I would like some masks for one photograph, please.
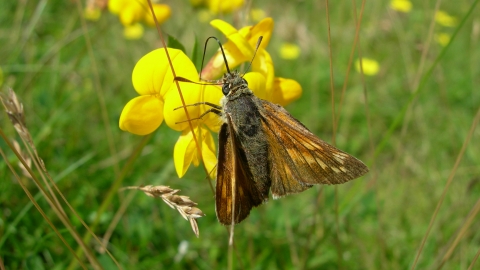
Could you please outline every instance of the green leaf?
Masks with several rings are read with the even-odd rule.
[[[199,55],[200,50],[198,42],[198,38],[195,34],[194,44],[192,52],[192,56],[191,59],[195,66],[200,73],[201,71],[200,69],[204,67],[200,67],[201,62],[200,64],[201,58],[199,57],[200,53]]]
[[[168,35],[168,43],[167,43],[169,48],[171,48],[178,49],[182,51],[186,54],[186,52],[185,48],[177,39],[170,35]]]

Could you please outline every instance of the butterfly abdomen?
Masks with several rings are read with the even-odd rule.
[[[251,192],[256,193],[260,193],[264,200],[267,200],[271,181],[270,177],[268,140],[263,133],[262,126],[261,115],[255,101],[256,97],[248,94],[244,94],[232,100],[227,101],[224,106],[224,112],[230,116],[232,126],[235,133],[237,144],[240,159],[244,161],[248,164],[247,169],[250,170],[253,180]]]

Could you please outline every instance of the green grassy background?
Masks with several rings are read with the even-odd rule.
[[[389,10],[388,1],[367,1],[360,30],[359,40],[362,55],[377,60],[382,67],[378,75],[364,78],[352,69],[350,73],[336,139],[337,146],[365,161],[372,171],[367,176],[337,187],[324,186],[274,201],[253,210],[249,218],[235,228],[236,249],[233,254],[234,269],[405,269],[411,266],[480,104],[480,56],[478,7],[466,18],[473,1],[443,2],[441,8],[465,22],[441,58],[443,47],[427,38],[435,7],[435,1],[415,2],[413,10],[405,15]],[[81,23],[81,16],[74,1],[21,1],[0,2],[0,66],[3,70],[3,88],[12,86],[24,104],[27,124],[41,157],[64,195],[83,219],[90,225],[122,168],[143,138],[118,130],[118,119],[123,106],[136,95],[131,82],[131,73],[138,58],[161,45],[155,29],[148,29],[143,39],[134,41],[124,39],[118,18],[106,12],[98,22],[87,22],[88,34],[92,42],[94,59],[89,56]],[[180,134],[163,125],[154,134],[123,181],[122,186],[149,184],[171,186],[198,203],[206,216],[199,219],[200,239],[194,236],[187,221],[161,201],[135,191],[116,193],[101,216],[95,234],[104,235],[114,216],[131,192],[135,192],[113,234],[108,247],[125,269],[223,269],[228,267],[228,231],[216,221],[213,196],[202,169],[193,167],[179,180],[173,166],[173,147]],[[330,2],[331,47],[328,43],[325,5],[324,1],[254,1],[253,7],[262,9],[275,20],[275,29],[268,50],[273,57],[276,75],[297,80],[305,90],[301,98],[286,108],[324,141],[332,142],[332,118],[330,80],[334,80],[337,110],[355,36],[355,9],[350,1]],[[4,162],[0,162],[0,256],[6,269],[64,269],[75,259],[31,203]],[[421,269],[437,268],[480,196],[480,135],[477,128],[464,154],[428,237],[417,267]],[[212,35],[225,39],[206,22],[199,22],[197,9],[192,8],[187,1],[171,1],[172,16],[162,27],[163,31],[177,38],[191,54],[196,39],[201,42]],[[474,220],[443,267],[447,269],[467,269],[480,248],[479,220],[475,213]],[[296,42],[303,50],[297,60],[281,60],[278,50],[284,41]],[[37,201],[73,247],[78,246],[41,196]],[[116,159],[109,148],[107,131],[103,121],[99,91],[103,92]],[[116,268],[108,256],[99,252],[93,240],[89,246],[105,269]],[[17,138],[6,114],[0,114],[1,129],[12,139]],[[246,25],[240,14],[219,17],[239,27]],[[18,162],[2,139],[0,145],[12,163]],[[86,232],[78,220],[69,213],[74,226],[82,236]],[[23,181],[34,195],[39,192],[32,181],[24,177]],[[434,25],[434,32],[454,33],[455,29]],[[419,82],[425,82],[414,102],[409,102]],[[329,75],[329,48],[332,52],[334,78]],[[420,66],[423,50],[428,50],[422,70]],[[95,85],[96,75],[100,80],[101,89]],[[356,6],[358,16],[362,2],[357,1]],[[364,88],[369,95],[366,103]],[[438,63],[427,73],[438,58]]]

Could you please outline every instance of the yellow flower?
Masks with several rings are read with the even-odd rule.
[[[232,0],[228,1],[218,0],[190,0],[191,4],[194,6],[200,6],[202,5],[207,6],[210,11],[214,14],[225,13],[229,13],[243,6],[244,2],[244,0]]]
[[[148,5],[147,0],[110,0],[108,3],[108,7],[111,13],[117,15],[125,28],[124,34],[126,38],[133,39],[140,38],[143,34],[143,26],[140,32],[139,22],[143,22],[150,26],[154,26],[154,20]],[[170,17],[171,13],[170,7],[168,5],[160,4],[153,4],[153,9],[159,24],[163,23],[165,21]],[[134,26],[134,28],[130,27]]]
[[[263,39],[258,51],[253,65],[263,62],[262,56],[263,58],[262,52],[268,44],[273,30],[273,20],[270,18],[266,18],[254,26],[248,26],[238,30],[226,22],[218,19],[210,22],[212,26],[223,33],[227,37],[228,41],[223,46],[229,67],[233,69],[241,64],[252,60],[259,37],[263,35]],[[202,72],[202,78],[209,79],[216,78],[225,73],[226,71],[224,60],[220,50],[219,50],[206,66]]]
[[[171,10],[169,6],[164,4],[153,4],[152,6],[157,19],[159,24],[161,24],[167,20],[170,16],[171,14]],[[155,26],[155,23],[152,15],[149,9],[148,12],[145,14],[143,19],[146,24],[153,27]]]
[[[296,59],[299,57],[300,53],[300,48],[298,45],[290,43],[283,43],[280,49],[280,57],[284,59],[291,60]]]
[[[391,0],[390,4],[390,8],[397,11],[401,12],[406,13],[410,12],[412,8],[412,3],[408,0]]]
[[[296,100],[300,97],[302,93],[302,89],[300,84],[296,81],[291,79],[276,77],[274,80],[274,84],[272,94],[267,98],[272,102],[284,106]]]
[[[250,11],[250,16],[252,20],[252,21],[257,22],[261,21],[262,19],[266,18],[266,14],[264,10],[257,8],[252,8]]]
[[[98,21],[101,16],[102,11],[105,9],[108,3],[108,0],[87,0],[83,15],[85,19],[92,21]]]
[[[362,62],[363,72],[365,75],[372,76],[376,75],[379,71],[380,67],[379,68],[379,63],[375,60],[367,58],[362,58]],[[361,73],[360,64],[360,59],[357,59],[355,62],[355,67],[357,71],[357,72]]]
[[[197,167],[200,163],[200,159],[198,156],[198,151],[195,144],[191,130],[185,128],[174,147],[174,162],[177,174],[180,178],[185,174],[192,162]],[[195,131],[197,141],[201,143],[202,157],[206,168],[212,178],[215,178],[216,174],[216,170],[215,170],[217,162],[215,144],[211,132],[206,128],[197,125]]]
[[[198,20],[203,23],[210,21],[213,17],[214,15],[211,11],[207,10],[201,10],[197,12]]]
[[[182,177],[192,163],[196,166],[202,161],[211,178],[215,178],[216,152],[211,132],[218,132],[223,123],[220,117],[213,113],[203,114],[212,108],[206,105],[190,106],[186,107],[193,127],[193,134],[187,119],[184,108],[165,54],[164,49],[158,49],[144,56],[135,66],[132,76],[133,85],[139,96],[128,102],[121,114],[119,123],[120,129],[139,135],[146,135],[157,129],[164,120],[169,127],[182,133],[174,147],[174,163],[178,176]],[[220,25],[223,32],[228,34],[230,45],[224,45],[230,50],[225,52],[237,66],[241,63],[240,58],[250,60],[253,56],[256,43],[251,45],[249,40],[256,40],[262,33],[266,42],[261,45],[256,58],[252,65],[252,71],[243,75],[249,84],[249,88],[254,92],[257,97],[282,105],[286,105],[299,97],[302,91],[301,86],[294,80],[274,77],[274,71],[272,59],[265,49],[269,39],[273,22],[270,18],[259,23],[260,27],[246,27],[239,31],[222,21],[217,21],[216,26]],[[207,102],[219,105],[223,95],[220,86],[211,84],[203,85],[187,82],[179,81],[186,106],[200,102]],[[198,74],[193,64],[182,51],[168,48],[177,76],[195,82],[198,78]],[[200,147],[202,158],[198,155],[197,146],[194,139],[194,133]],[[270,31],[265,33],[264,28],[269,24]]]
[[[208,6],[211,11],[215,14],[222,13],[229,13],[239,8],[244,4],[244,0],[232,0],[228,1],[218,0],[209,0],[208,2]]]
[[[275,77],[274,66],[270,55],[265,49],[269,42],[273,29],[274,21],[270,18],[265,18],[257,24],[253,26],[248,26],[238,30],[229,24],[221,20],[212,20],[211,25],[219,30],[227,37],[228,41],[223,46],[228,64],[231,70],[243,63],[253,60],[251,68],[252,72],[257,72],[261,74],[265,80],[264,87],[265,95],[259,97],[267,100],[274,101],[283,106],[299,98],[302,92],[301,87],[297,82],[293,83],[289,80]],[[207,80],[217,78],[226,71],[224,60],[220,49],[207,64],[202,71],[202,78]],[[259,36],[263,36],[263,40],[259,47],[254,60],[253,58],[258,41]],[[296,87],[293,89],[285,87],[281,84],[287,84],[291,87]]]
[[[197,155],[197,151],[189,125],[183,108],[177,110],[173,110],[182,106],[180,98],[164,49],[157,49],[142,57],[137,63],[132,74],[133,85],[139,96],[129,101],[124,108],[120,116],[119,125],[122,130],[139,135],[146,135],[156,130],[164,120],[169,127],[183,133],[175,145],[174,156],[174,161],[178,176],[183,176],[192,162],[197,166],[200,160]],[[203,159],[207,169],[212,172],[216,163],[215,152],[215,146],[209,130],[218,131],[221,120],[213,114],[208,114],[201,119],[192,121],[197,140],[201,146]],[[188,83],[180,83],[186,105],[202,101],[218,104],[222,95],[220,88],[217,86]],[[198,79],[198,74],[193,63],[182,51],[168,48],[177,76],[194,81]],[[210,108],[202,104],[202,106],[191,106],[187,107],[190,118],[196,118]]]
[[[137,23],[132,25],[126,26],[124,28],[124,37],[127,39],[136,40],[134,39],[139,39],[143,36],[144,32],[144,27],[139,23]]]
[[[435,17],[435,21],[439,24],[446,27],[455,27],[457,24],[457,20],[455,17],[451,16],[447,13],[444,11],[439,10],[439,11],[436,12]]]
[[[435,37],[436,42],[443,46],[445,46],[449,43],[451,38],[450,34],[446,33],[437,33],[439,34],[435,34],[434,39]]]
[[[139,135],[145,135],[150,133],[157,129],[163,121],[164,117],[163,109],[165,101],[165,97],[170,88],[174,87],[173,76],[168,63],[165,52],[161,49],[157,49],[142,57],[137,63],[132,74],[132,79],[133,85],[136,91],[140,96],[133,99],[126,105],[120,117],[120,129]],[[169,49],[170,55],[172,59],[177,75],[182,77],[191,78],[196,76],[196,70],[189,60],[188,57],[178,50]]]
[[[91,21],[98,21],[101,15],[101,10],[98,8],[90,8],[86,7],[84,11],[84,18]]]

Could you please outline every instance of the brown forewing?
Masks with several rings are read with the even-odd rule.
[[[274,198],[279,197],[293,193],[297,193],[309,188],[314,184],[340,184],[359,177],[368,172],[368,168],[361,161],[350,155],[328,144],[317,137],[312,133],[302,124],[294,118],[282,107],[257,98],[262,116],[263,130],[268,139],[269,145],[269,159],[271,171],[271,190]]]
[[[239,143],[237,143],[231,127],[231,122],[227,116],[227,123],[222,125],[219,135],[219,147],[216,190],[216,212],[219,222],[225,225],[232,224],[232,209],[234,209],[234,223],[239,223],[248,216],[252,208],[261,204],[264,200],[261,193],[252,182],[253,178],[245,159],[245,153],[241,148]],[[232,187],[235,191],[235,204],[233,204]]]

